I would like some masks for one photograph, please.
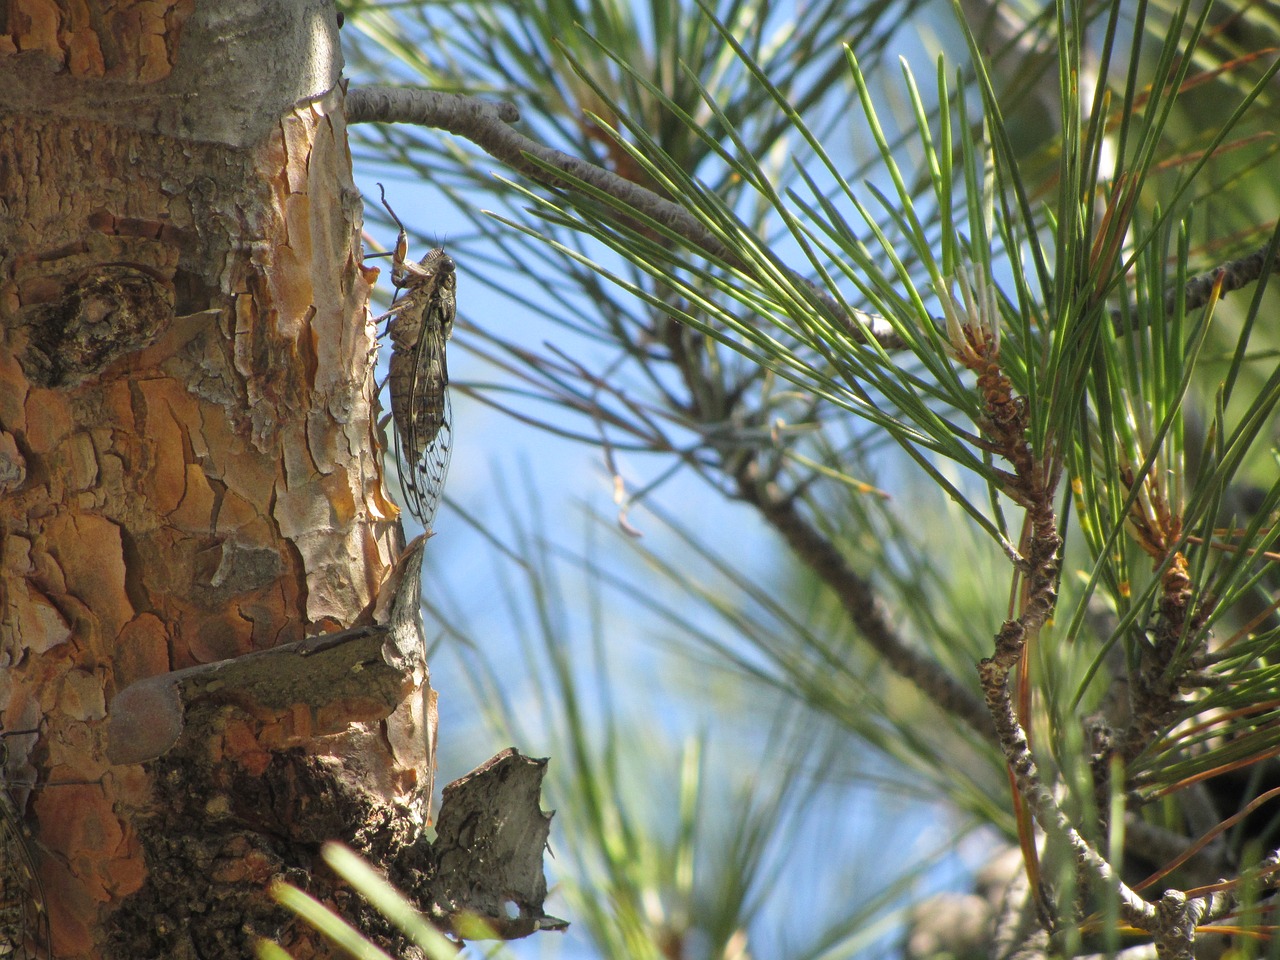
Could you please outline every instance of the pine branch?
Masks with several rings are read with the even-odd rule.
[[[1273,255],[1269,264],[1267,255],[1271,247],[1270,241],[1247,256],[1226,262],[1187,281],[1183,289],[1186,311],[1193,311],[1206,305],[1212,297],[1214,284],[1222,277],[1221,295],[1240,289],[1260,279],[1267,273],[1280,272],[1280,255]],[[1177,291],[1173,290],[1166,294],[1164,307],[1166,314],[1173,314],[1177,307]]]
[[[371,85],[349,89],[346,100],[347,123],[404,123],[440,129],[473,142],[491,156],[534,181],[555,189],[573,189],[575,181],[584,183],[620,201],[676,233],[709,256],[749,272],[748,266],[694,217],[686,209],[633,182],[592,163],[538,143],[511,128],[521,117],[513,103],[411,88]],[[1280,255],[1267,262],[1268,244],[1244,257],[1226,262],[1187,281],[1180,292],[1176,287],[1165,294],[1165,312],[1174,312],[1180,294],[1189,312],[1203,307],[1209,302],[1215,282],[1222,276],[1222,295],[1243,288],[1268,273],[1280,271]],[[906,345],[884,317],[853,308],[847,309],[814,282],[793,271],[787,271],[793,281],[807,288],[857,343],[877,342],[888,353],[905,349]],[[1112,315],[1117,336],[1125,332],[1119,311]],[[548,172],[547,166],[563,172],[564,180]]]
[[[1026,399],[1014,396],[1011,383],[999,364],[999,341],[981,319],[970,318],[952,330],[952,343],[962,364],[979,373],[985,415],[980,425],[992,448],[1012,466],[1004,491],[1026,509],[1030,523],[1026,546],[1026,588],[1019,617],[1007,620],[996,636],[993,654],[979,663],[979,673],[988,708],[1016,790],[1042,829],[1065,843],[1073,855],[1083,887],[1095,882],[1112,891],[1122,920],[1152,935],[1160,960],[1193,960],[1196,927],[1230,908],[1232,899],[1216,891],[1192,898],[1182,891],[1167,890],[1157,904],[1148,903],[1120,877],[1116,870],[1075,827],[1041,776],[1026,733],[1015,708],[1010,675],[1025,654],[1027,641],[1038,634],[1057,606],[1056,585],[1062,544],[1054,504],[1058,474],[1044,466],[1049,456],[1034,457],[1029,441]],[[1183,580],[1174,577],[1165,613],[1171,622],[1180,622]]]
[[[684,208],[637,184],[589,162],[545,146],[514,130],[510,125],[519,119],[518,109],[510,103],[494,103],[479,98],[399,87],[371,86],[351,89],[347,97],[348,123],[402,122],[442,129],[475,143],[489,154],[535,182],[557,189],[571,189],[580,181],[616,199],[677,234],[706,255],[749,273],[752,268]],[[802,275],[788,270],[791,280],[806,287],[857,343],[876,342],[887,351],[904,350],[905,344],[885,318],[856,309],[845,309],[834,297]],[[566,175],[563,179],[547,172],[550,166]]]

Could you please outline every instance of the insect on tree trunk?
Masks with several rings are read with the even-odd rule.
[[[250,956],[255,937],[271,936],[299,955],[329,957],[332,948],[269,901],[268,883],[287,878],[328,904],[353,904],[336,878],[311,872],[320,842],[341,838],[435,901],[438,920],[453,908],[430,890],[436,857],[421,835],[429,816],[435,707],[425,664],[417,592],[421,543],[399,561],[398,511],[384,495],[374,410],[374,330],[366,307],[376,273],[359,262],[362,201],[353,184],[344,122],[338,28],[332,2],[99,5],[59,22],[12,18],[0,45],[0,426],[0,662],[0,723],[35,735],[6,737],[11,807],[3,854],[25,845],[37,878],[8,901],[43,888],[50,933],[32,932],[11,952],[62,957]],[[376,917],[357,911],[356,922],[394,948],[398,941]]]

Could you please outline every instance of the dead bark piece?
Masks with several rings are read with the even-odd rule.
[[[541,862],[547,844],[552,814],[541,811],[538,801],[548,759],[527,758],[511,747],[444,788],[435,846],[436,874],[433,883],[433,918],[460,937],[474,939],[518,939],[542,930],[564,931],[568,922],[542,913],[547,889]]]
[[[421,687],[423,700],[432,700],[419,607],[422,556],[426,538],[421,536],[405,551],[358,626],[252,654],[150,677],[130,685],[113,699],[108,715],[108,758],[115,764],[139,763],[157,759],[175,747],[189,723],[199,721],[198,715],[233,705],[263,721],[288,717],[289,724],[299,724],[300,710],[308,716],[306,736],[338,733],[353,723],[382,721],[399,707],[413,687]],[[433,767],[434,722],[423,724],[421,762],[425,768]]]

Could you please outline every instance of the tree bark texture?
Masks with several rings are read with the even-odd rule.
[[[254,936],[275,936],[300,957],[327,953],[271,905],[263,889],[274,876],[315,885],[307,852],[334,836],[377,856],[412,843],[429,807],[432,697],[422,657],[383,658],[381,641],[356,650],[337,676],[368,676],[370,685],[308,683],[323,658],[310,649],[281,659],[236,659],[377,620],[378,590],[400,551],[396,508],[383,497],[368,299],[375,273],[359,263],[361,200],[353,184],[344,123],[338,29],[331,1],[79,4],[32,0],[0,17],[0,600],[0,710],[9,762],[6,776],[45,892],[55,957],[247,956]],[[205,665],[235,659],[240,672],[200,673]],[[368,658],[396,666],[376,679]],[[334,889],[310,887],[322,899],[336,900]]]

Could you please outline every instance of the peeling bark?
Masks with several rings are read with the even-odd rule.
[[[374,858],[433,860],[420,835],[429,815],[435,708],[417,618],[419,548],[387,579],[402,542],[396,507],[383,494],[373,371],[375,341],[366,304],[376,272],[360,264],[361,201],[351,178],[336,20],[330,1],[27,6],[0,37],[0,583],[0,729],[38,733],[8,739],[7,779],[47,897],[55,957],[245,955],[254,935],[275,936],[325,957],[331,950],[273,908],[264,891],[273,878],[300,881],[340,908],[350,899],[311,859],[322,840],[339,838]],[[411,598],[396,627],[394,596]]]
[[[430,914],[460,936],[516,939],[543,930],[564,930],[568,923],[541,912],[547,889],[542,871],[542,856],[548,842],[551,816],[540,809],[538,796],[548,760],[525,758],[510,748],[444,788],[434,855],[435,870],[430,892],[432,904]]]

